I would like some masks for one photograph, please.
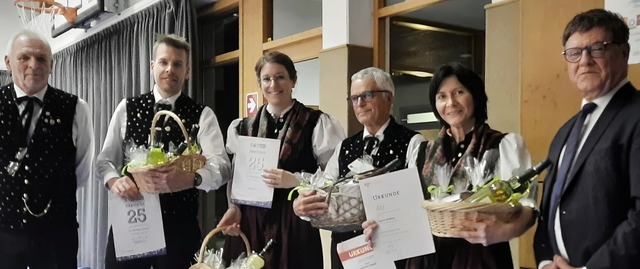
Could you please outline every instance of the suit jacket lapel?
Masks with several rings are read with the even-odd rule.
[[[576,174],[584,163],[608,126],[615,118],[623,106],[624,102],[629,99],[629,95],[633,93],[635,90],[631,85],[631,83],[627,83],[615,94],[604,110],[590,132],[578,155],[576,160],[568,174],[567,181],[563,189],[563,194],[572,182]]]

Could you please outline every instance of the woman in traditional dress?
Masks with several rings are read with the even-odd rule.
[[[238,146],[238,136],[247,136],[271,138],[281,140],[281,144],[278,167],[263,169],[263,183],[275,190],[271,208],[267,208],[229,203],[229,208],[217,226],[230,226],[223,232],[228,235],[237,235],[241,230],[248,238],[252,249],[257,252],[271,239],[275,240],[275,244],[266,258],[265,269],[304,268],[323,268],[322,252],[319,231],[293,213],[292,200],[288,199],[289,192],[301,182],[294,173],[303,171],[313,173],[320,167],[324,167],[334,151],[337,144],[345,138],[344,131],[337,121],[321,111],[308,108],[291,96],[297,80],[297,73],[291,59],[285,54],[278,52],[268,52],[257,62],[255,69],[257,81],[268,104],[261,106],[253,117],[234,120],[228,129],[227,150],[230,154],[234,154]],[[245,249],[243,241],[238,236],[227,236],[224,248],[224,256],[226,261],[236,258]]]
[[[479,160],[491,150],[494,158],[489,158],[489,165],[500,178],[507,179],[531,166],[531,159],[527,149],[520,135],[513,133],[504,133],[491,129],[487,122],[487,97],[482,79],[473,71],[459,63],[450,63],[441,66],[434,75],[430,84],[429,100],[435,115],[443,126],[436,139],[422,145],[424,149],[418,157],[417,166],[421,174],[426,200],[431,197],[426,191],[427,186],[437,184],[434,178],[434,166],[439,165],[450,164],[452,168],[451,185],[456,179],[468,177],[464,167],[464,159],[471,155]],[[533,208],[525,207],[518,218],[509,222],[503,222],[490,215],[484,215],[477,221],[463,221],[457,224],[463,226],[465,231],[456,233],[457,238],[434,238],[436,253],[408,259],[405,268],[472,269],[488,268],[493,269],[512,269],[513,264],[508,240],[524,233],[535,221]],[[364,223],[365,233],[370,237],[378,225],[372,220]]]

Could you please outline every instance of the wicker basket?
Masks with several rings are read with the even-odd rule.
[[[461,231],[462,227],[457,226],[453,223],[458,220],[466,220],[477,221],[479,213],[490,214],[494,215],[502,221],[508,222],[513,220],[518,217],[522,210],[522,206],[519,205],[515,206],[509,204],[497,203],[470,203],[460,202],[456,203],[452,202],[435,202],[427,200],[423,202],[422,207],[426,209],[427,211],[432,234],[441,237],[454,237],[452,232]]]
[[[204,255],[208,242],[214,235],[228,227],[227,225],[223,227],[219,227],[212,230],[207,234],[203,241],[200,249],[197,263],[188,268],[190,269],[215,269],[210,267],[203,263]],[[240,236],[244,242],[246,249],[247,256],[251,254],[251,249],[249,241],[244,233],[240,232]]]
[[[187,155],[181,155],[167,163],[156,165],[147,165],[138,167],[128,168],[128,172],[132,174],[137,185],[140,190],[141,191],[149,193],[157,193],[162,192],[147,183],[152,181],[150,172],[151,170],[168,166],[176,165],[186,172],[195,172],[204,166],[207,160],[204,156],[193,152],[190,146],[187,146]],[[156,113],[152,121],[151,132],[150,136],[151,141],[154,141],[156,123],[162,115],[167,115],[173,118],[178,124],[185,138],[187,145],[191,145],[190,138],[180,118],[175,113],[165,110],[163,110]]]

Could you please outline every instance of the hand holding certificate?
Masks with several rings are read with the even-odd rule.
[[[367,219],[377,221],[378,228],[372,239],[377,249],[387,255],[393,260],[398,260],[436,252],[426,212],[421,206],[423,199],[419,177],[416,167],[414,167],[362,180],[360,184]]]
[[[256,137],[238,136],[238,149],[235,155],[234,166],[233,181],[231,195],[231,201],[235,204],[241,204],[261,207],[266,208],[271,208],[274,189],[266,185],[262,179],[263,170],[266,168],[275,168],[278,164],[280,144],[281,140]]]
[[[109,191],[109,204],[108,217],[111,223],[114,241],[116,259],[120,261],[151,256],[162,255],[166,253],[166,246],[165,242],[161,209],[158,194],[141,193],[144,198],[137,200],[125,200]]]

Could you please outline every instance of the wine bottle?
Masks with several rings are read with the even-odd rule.
[[[161,164],[167,161],[167,157],[163,149],[163,146],[161,140],[161,135],[162,131],[160,128],[156,128],[154,138],[149,149],[149,151],[147,155],[147,164],[156,165]]]
[[[200,147],[197,141],[197,135],[199,131],[199,125],[195,124],[194,124],[192,128],[190,133],[191,149],[193,153],[200,153]],[[174,152],[173,151],[173,156],[178,156],[182,155],[189,146],[186,141],[181,142]]]
[[[546,158],[545,160],[530,168],[518,175],[514,175],[506,181],[502,180],[493,180],[489,183],[485,185],[477,192],[463,201],[465,202],[479,202],[489,198],[493,202],[504,203],[515,193],[523,194],[528,190],[532,180],[552,163]]]
[[[274,244],[275,243],[273,239],[270,239],[267,243],[265,247],[258,253],[254,253],[250,256],[247,259],[246,264],[249,269],[260,269],[264,267],[265,263],[264,257],[270,250]]]
[[[197,137],[199,130],[199,126],[198,124],[194,124],[192,127],[190,134],[190,148],[192,153],[199,154],[201,153],[201,148],[199,143]]]

